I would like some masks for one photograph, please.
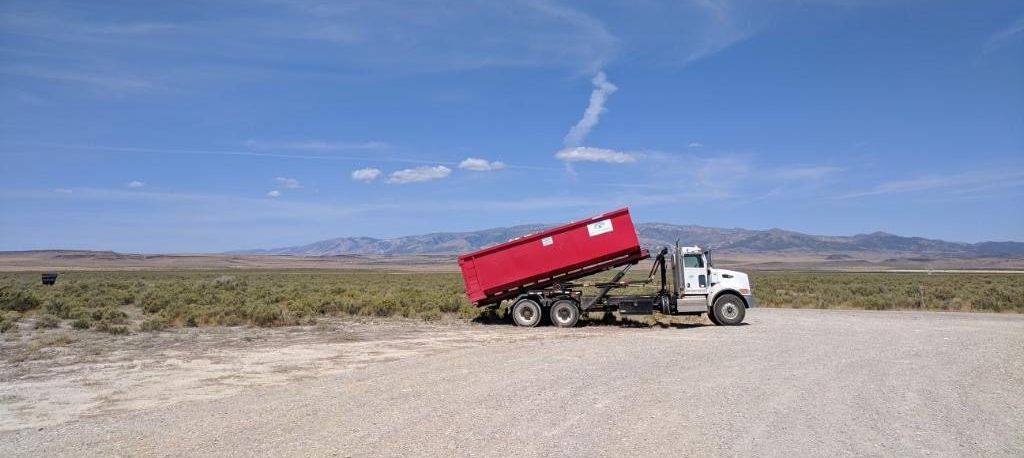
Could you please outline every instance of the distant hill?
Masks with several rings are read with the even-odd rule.
[[[684,245],[692,245],[738,253],[798,253],[834,255],[841,253],[888,253],[923,256],[1006,257],[1024,257],[1024,242],[986,242],[970,244],[914,237],[906,237],[880,232],[847,236],[832,236],[812,235],[779,229],[759,230],[714,228],[694,225],[680,225],[657,223],[641,223],[636,226],[642,245],[650,249],[673,244],[678,240]],[[533,224],[466,232],[444,232],[385,239],[366,237],[345,237],[330,239],[299,246],[231,252],[237,254],[272,254],[306,256],[449,254],[463,253],[506,241],[512,238],[542,230],[551,225]]]
[[[461,253],[502,242],[518,236],[542,230],[551,226],[539,225],[522,225],[513,227],[497,228],[471,232],[450,232],[401,237],[392,239],[379,239],[367,237],[345,237],[329,239],[300,246],[279,248],[236,251],[231,254],[282,254],[304,256],[327,256],[347,254],[372,255],[448,254]]]

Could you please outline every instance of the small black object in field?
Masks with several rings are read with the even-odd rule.
[[[47,273],[42,273],[41,277],[43,285],[54,285],[57,279],[58,273],[54,272],[45,272]]]

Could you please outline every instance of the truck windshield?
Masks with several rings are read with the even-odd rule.
[[[684,268],[700,268],[704,267],[704,265],[702,257],[698,255],[684,255]]]

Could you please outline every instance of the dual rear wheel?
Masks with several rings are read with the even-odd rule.
[[[578,323],[580,316],[580,309],[576,302],[570,299],[561,299],[554,302],[548,310],[548,315],[551,323],[558,327],[573,327]],[[537,301],[530,299],[521,299],[512,306],[511,314],[514,322],[517,326],[526,327],[535,327],[540,323],[544,314],[544,310]]]

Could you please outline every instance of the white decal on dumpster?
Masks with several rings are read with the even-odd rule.
[[[591,237],[605,233],[613,231],[612,223],[610,219],[606,219],[593,223],[592,223],[587,226],[588,232]]]
[[[545,237],[541,239],[543,247],[544,246],[549,246],[553,244],[553,238],[551,237]]]

